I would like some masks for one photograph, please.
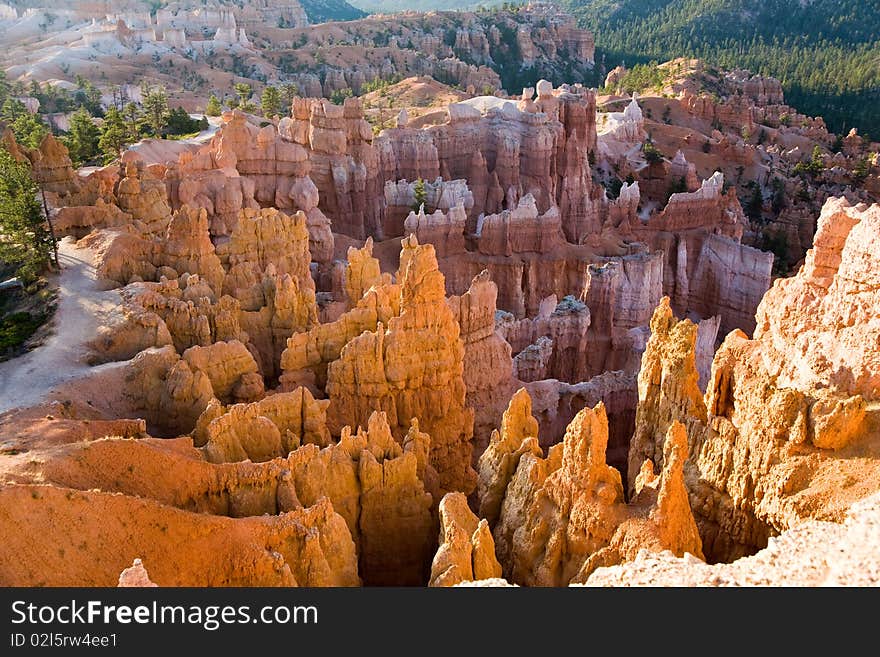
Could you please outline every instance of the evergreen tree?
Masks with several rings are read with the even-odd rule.
[[[121,116],[124,120],[126,128],[128,143],[132,143],[140,139],[140,124],[142,116],[140,108],[133,102],[129,102],[124,108]]]
[[[78,167],[94,159],[99,153],[99,141],[101,134],[100,130],[94,123],[90,114],[83,106],[71,116],[69,134],[64,141],[68,148],[70,156],[74,166]]]
[[[742,68],[781,79],[787,103],[809,116],[822,116],[834,132],[844,133],[853,126],[874,140],[880,138],[880,66],[880,3],[861,0],[814,0],[798,3],[787,0],[587,0],[559,0],[561,4],[573,13],[581,26],[591,30],[596,35],[597,61],[603,62],[606,70],[624,62],[628,68],[653,60],[664,61],[679,57],[698,57],[709,65],[728,69]]]
[[[649,139],[644,142],[642,149],[645,160],[650,164],[655,164],[661,162],[663,159],[663,155],[661,151],[658,150],[649,137]]]
[[[275,86],[266,86],[261,97],[261,106],[264,116],[269,117],[275,117],[280,115],[282,108],[282,101],[280,92]]]
[[[251,103],[252,89],[251,85],[244,83],[236,83],[234,87],[236,95],[237,95],[239,100],[238,104],[238,108],[245,112],[251,113],[256,110],[256,107],[252,101]]]
[[[870,174],[870,163],[868,157],[866,156],[859,159],[853,169],[853,175],[857,181],[862,182]]]
[[[205,112],[206,116],[212,117],[216,117],[222,115],[222,106],[219,100],[216,95],[212,94],[209,99],[207,103]]]
[[[752,196],[747,205],[745,212],[748,217],[754,221],[760,221],[762,217],[762,212],[764,200],[760,184],[755,182]]]
[[[201,131],[203,127],[202,119],[194,119],[182,107],[178,107],[171,111],[167,122],[166,133],[175,136],[191,134]]]
[[[672,180],[669,187],[666,199],[667,203],[669,199],[673,194],[687,192],[686,180],[682,177],[677,177]],[[618,193],[619,195],[619,188]]]
[[[16,162],[6,149],[0,147],[0,260],[15,266],[18,275],[26,285],[32,283],[49,264],[55,247],[55,243],[38,197],[39,190],[32,178],[29,164]]]
[[[420,212],[427,201],[427,194],[424,180],[422,178],[418,178],[414,184],[414,202],[411,207],[414,212]]]
[[[22,102],[9,97],[0,108],[0,119],[7,123],[14,134],[18,143],[28,148],[38,148],[44,137],[49,133],[49,129],[38,115],[31,114]]]
[[[93,116],[103,116],[102,99],[102,94],[99,89],[81,75],[76,76],[77,89],[74,93],[73,98],[74,102],[79,105],[86,108],[89,113]],[[51,86],[47,85],[50,89],[54,89]]]
[[[117,158],[125,147],[130,143],[129,130],[125,120],[119,111],[115,107],[111,107],[107,112],[101,130],[101,134],[99,140],[99,148],[104,155],[105,162],[109,162]]]
[[[346,98],[349,98],[353,96],[353,89],[346,87],[345,88],[334,90],[330,95],[330,100],[333,104],[340,105],[344,104]]]
[[[784,182],[779,178],[773,178],[771,185],[773,190],[772,201],[772,209],[774,213],[778,215],[787,205],[786,190]]]
[[[163,87],[157,87],[153,88],[147,88],[142,101],[145,122],[155,137],[160,137],[164,132],[171,117],[171,111],[169,107],[166,91]]]
[[[2,106],[6,101],[11,92],[11,85],[8,80],[6,72],[2,69],[0,69],[0,106]]]
[[[284,102],[284,114],[289,115],[291,111],[293,101],[299,94],[299,87],[294,83],[286,83],[281,86],[281,91]]]

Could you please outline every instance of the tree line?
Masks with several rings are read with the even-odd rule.
[[[100,91],[87,81],[78,78],[78,93],[64,92],[49,84],[41,86],[36,83],[26,87],[18,83],[10,83],[4,72],[0,70],[0,120],[13,131],[19,144],[31,149],[38,148],[42,140],[52,130],[43,117],[52,109],[71,110],[68,101],[46,100],[47,98],[86,99],[69,115],[69,129],[65,132],[59,131],[61,141],[68,147],[73,165],[103,164],[114,160],[129,145],[147,137],[174,138],[196,133],[208,127],[207,118],[194,119],[181,107],[171,108],[166,91],[162,86],[142,85],[140,103],[129,99],[116,89],[109,107],[104,108]],[[31,112],[28,108],[28,101],[31,97],[39,101],[39,111]]]
[[[583,26],[594,31],[597,45],[597,61],[603,61],[606,71],[624,62],[628,66],[653,60],[661,61],[683,56],[700,58],[713,66],[748,69],[755,73],[776,77],[781,81],[788,103],[807,115],[822,116],[834,132],[845,132],[856,126],[861,134],[880,140],[880,3],[857,0],[814,0],[808,4],[788,0],[561,0]]]

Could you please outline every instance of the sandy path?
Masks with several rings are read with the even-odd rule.
[[[23,355],[0,364],[0,414],[12,408],[36,405],[51,390],[62,383],[78,377],[93,369],[84,362],[87,351],[84,344],[93,338],[102,318],[121,303],[118,291],[100,291],[97,286],[93,250],[84,248],[75,248],[72,238],[65,238],[59,245],[59,259],[63,269],[57,279],[59,287],[58,305],[52,323],[52,333],[42,345]]]

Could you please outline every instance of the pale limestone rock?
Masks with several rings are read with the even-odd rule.
[[[880,351],[876,347],[880,334],[880,317],[877,313],[879,280],[874,266],[880,259],[880,206],[851,207],[845,199],[830,199],[825,205],[819,218],[814,247],[808,252],[805,263],[798,275],[788,279],[779,279],[765,296],[758,310],[755,337],[766,345],[765,361],[771,374],[779,376],[781,383],[801,388],[829,387],[843,395],[860,395],[870,401],[880,398]]]
[[[123,570],[119,576],[118,587],[158,587],[155,583],[150,580],[148,573],[141,559],[135,558],[131,566]]]
[[[880,478],[875,457],[853,458],[854,454],[875,454],[877,416],[861,395],[850,395],[820,381],[829,374],[820,370],[796,383],[779,376],[780,356],[767,333],[752,341],[740,331],[731,332],[715,356],[704,402],[699,393],[694,356],[696,337],[694,324],[674,321],[668,307],[660,306],[651,325],[655,330],[644,356],[639,382],[639,405],[629,463],[630,483],[645,457],[663,464],[660,442],[671,424],[677,420],[687,428],[690,457],[684,467],[685,480],[706,555],[713,559],[731,560],[764,547],[770,537],[810,518],[840,518],[850,503],[871,494]],[[789,310],[774,319],[781,328],[800,317],[797,310],[809,305],[811,297],[806,295],[787,301]],[[800,285],[807,283],[804,269],[793,280]]]

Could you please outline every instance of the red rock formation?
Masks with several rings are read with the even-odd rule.
[[[253,404],[233,406],[225,410],[217,404],[210,405],[201,418],[194,434],[194,444],[203,444],[207,460],[216,463],[235,461],[275,462],[282,456],[278,487],[272,499],[285,500],[286,508],[298,508],[303,504],[312,505],[326,495],[345,519],[358,549],[361,574],[367,584],[423,584],[432,546],[432,495],[425,490],[436,487],[436,475],[427,462],[430,445],[430,436],[419,431],[417,420],[412,423],[400,446],[394,439],[384,413],[372,413],[365,429],[344,427],[338,443],[331,442],[324,419],[328,401],[316,400],[303,388],[295,392],[273,395]]]
[[[464,236],[467,223],[467,215],[464,207],[459,205],[450,209],[445,213],[439,209],[427,215],[421,210],[417,213],[412,210],[403,222],[403,231],[405,235],[414,235],[420,243],[434,245],[438,258],[465,253],[466,249]]]
[[[561,227],[559,211],[553,206],[540,216],[535,199],[528,193],[514,209],[504,211],[498,214],[488,215],[477,225],[478,245],[480,253],[491,256],[496,255],[509,256],[515,253],[533,252],[538,253],[549,252],[561,246],[565,240]]]
[[[228,234],[236,226],[241,209],[259,209],[259,204],[255,198],[256,184],[254,179],[241,175],[236,167],[237,159],[230,164],[230,155],[225,152],[223,160],[218,161],[219,154],[210,145],[194,153],[187,151],[181,153],[176,163],[170,163],[164,176],[169,198],[175,208],[184,205],[206,208],[209,216],[212,236],[221,236]],[[230,133],[234,133],[234,129],[229,129]]]
[[[159,586],[358,586],[356,550],[343,520],[325,499],[314,506],[279,515],[235,519],[180,510],[146,499],[95,491],[76,491],[55,486],[13,485],[0,489],[3,511],[0,515],[0,528],[7,538],[6,547],[20,556],[14,560],[4,560],[0,569],[0,582],[25,585],[72,586],[114,586],[118,581],[119,573],[132,562],[135,554],[150,566],[150,578]]]
[[[590,309],[592,319],[588,336],[589,347],[585,353],[585,369],[588,376],[582,376],[582,380],[606,371],[621,369],[634,372],[638,368],[637,359],[645,339],[644,328],[648,323],[652,306],[660,298],[663,267],[662,253],[638,253],[588,267],[583,300]]]
[[[164,183],[145,169],[142,161],[138,160],[124,164],[120,163],[120,171],[114,191],[117,203],[120,209],[132,217],[136,231],[143,235],[164,234],[172,217],[172,210],[168,203]]]
[[[302,504],[309,505],[326,496],[345,520],[358,549],[360,574],[367,585],[423,585],[426,580],[434,541],[433,537],[434,523],[431,516],[432,495],[425,490],[436,485],[435,475],[427,461],[431,440],[414,421],[404,437],[402,446],[395,441],[384,413],[374,413],[369,417],[366,430],[359,428],[355,434],[349,427],[343,429],[339,442],[319,450],[316,445],[306,445],[291,453],[287,460],[294,495]]]
[[[562,439],[566,429],[577,413],[584,408],[592,408],[601,402],[605,408],[609,426],[609,437],[606,459],[608,464],[618,469],[625,477],[630,443],[635,425],[635,417],[638,398],[636,376],[619,370],[601,374],[583,382],[570,384],[551,379],[526,383],[525,387],[532,399],[534,417],[538,420],[540,445],[545,450]]]
[[[654,248],[664,252],[663,292],[672,298],[676,310],[681,313],[692,312],[704,317],[720,315],[721,329],[727,331],[740,327],[750,331],[754,326],[752,317],[762,295],[769,288],[773,259],[772,255],[742,244],[741,240],[746,221],[733,189],[722,194],[723,176],[717,172],[712,178],[705,180],[697,192],[673,194],[662,213],[651,216],[646,225],[637,228],[636,233]]]
[[[417,213],[415,188],[417,183],[404,180],[392,181],[385,182],[384,195],[386,207],[382,233],[385,238],[400,236],[417,231],[407,229],[405,223],[410,213]],[[435,214],[438,210],[445,214],[460,206],[466,216],[473,208],[473,196],[465,180],[444,181],[441,177],[433,181],[428,180],[422,181],[424,186],[424,205],[426,214]],[[465,248],[462,243],[461,250]]]
[[[177,203],[195,202],[206,208],[211,216],[211,234],[228,235],[236,226],[240,211],[269,207],[285,211],[300,211],[305,212],[312,256],[316,262],[327,263],[332,256],[333,242],[329,221],[318,208],[318,190],[310,177],[309,153],[300,143],[284,138],[272,124],[260,129],[250,123],[241,112],[233,112],[228,123],[224,125],[211,142],[195,154],[183,154],[176,168],[167,176],[172,198]]]
[[[550,378],[550,369],[549,365],[553,354],[553,340],[543,335],[534,343],[527,346],[514,357],[513,364],[515,376],[521,381],[528,382]]]
[[[280,366],[284,372],[279,379],[283,390],[290,390],[300,385],[305,385],[316,390],[323,389],[327,381],[327,366],[338,360],[344,347],[353,339],[366,331],[374,331],[380,325],[388,322],[400,313],[400,286],[389,284],[371,287],[352,309],[332,322],[318,325],[304,333],[294,333],[287,341],[287,345],[281,355]]]
[[[194,430],[193,443],[197,446],[204,446],[206,459],[214,464],[249,460],[255,463],[286,456],[301,445],[312,444],[324,447],[330,443],[330,436],[326,426],[326,410],[329,402],[325,400],[315,400],[306,389],[300,388],[291,393],[279,393],[249,404],[238,404],[225,410],[218,402],[212,402],[201,415]]]
[[[489,214],[516,208],[519,200],[529,194],[534,197],[539,214],[543,214],[554,205],[559,205],[563,226],[567,220],[581,221],[583,197],[589,197],[591,181],[582,164],[588,152],[596,147],[595,118],[595,99],[591,92],[581,89],[551,91],[544,85],[539,90],[539,104],[543,113],[522,112],[510,101],[488,101],[481,107],[477,99],[449,106],[449,123],[420,130],[408,127],[385,130],[376,140],[384,180],[445,179],[466,179],[475,203],[469,215],[475,219],[481,213]]]
[[[538,442],[538,424],[532,415],[532,407],[531,398],[524,388],[520,388],[511,398],[502,420],[500,430],[493,430],[488,446],[480,457],[477,492],[479,500],[479,515],[488,521],[489,525],[494,527],[501,512],[501,506],[509,484],[517,469],[521,457],[526,453],[540,458],[543,454]]]
[[[47,192],[64,195],[76,192],[79,187],[79,183],[66,147],[55,137],[51,134],[47,134],[42,140],[38,148],[25,154],[31,162],[34,180]]]
[[[258,375],[256,362],[241,341],[216,342],[208,347],[195,346],[186,350],[181,358],[171,346],[146,350],[137,355],[126,367],[124,394],[134,408],[144,413],[149,424],[157,428],[160,433],[178,435],[192,430],[199,416],[214,397],[224,401],[251,401],[264,393],[263,379]]]
[[[157,256],[153,263],[160,267],[169,267],[178,275],[185,273],[198,274],[211,288],[217,295],[222,289],[225,273],[209,236],[207,214],[204,209],[194,209],[184,206],[174,213],[163,241],[158,243]]]
[[[344,270],[344,284],[346,300],[349,309],[356,305],[372,287],[382,285],[386,286],[391,285],[391,274],[383,274],[378,259],[373,256],[373,238],[367,238],[364,247],[360,249],[349,247],[347,254],[347,263]]]
[[[381,414],[374,414],[368,423],[367,449],[360,452],[359,475],[361,490],[359,528],[360,569],[368,585],[424,583],[433,542],[430,538],[432,495],[424,490],[435,486],[434,473],[429,473],[428,454],[430,450],[430,438],[419,430],[418,422],[414,421],[403,441],[403,449],[394,441],[386,418]],[[346,431],[339,442],[344,445]]]
[[[94,205],[80,206],[66,206],[58,209],[57,213],[53,216],[53,227],[58,237],[71,235],[78,239],[83,237],[95,229],[118,227],[133,223],[133,216],[124,212],[116,205],[99,198]]]
[[[97,330],[95,335],[87,344],[89,351],[88,363],[93,364],[131,359],[140,352],[151,347],[161,347],[174,344],[173,337],[164,319],[154,312],[137,303],[126,303],[124,296],[123,303],[109,315]],[[186,347],[193,345],[187,343]]]
[[[532,381],[549,378],[574,383],[591,378],[591,369],[588,364],[591,356],[588,346],[591,315],[586,305],[572,297],[566,297],[557,305],[555,295],[546,300],[536,317],[517,320],[505,315],[498,324],[498,331],[510,345],[515,357],[518,379],[522,381]],[[525,376],[524,368],[535,368],[533,376]]]
[[[322,99],[297,99],[293,104],[292,118],[282,120],[278,127],[282,137],[305,154],[310,166],[308,174],[316,189],[319,207],[332,221],[335,230],[359,239],[378,234],[382,219],[383,182],[379,177],[378,155],[372,145],[372,129],[364,119],[359,98],[347,98],[342,108]]]

